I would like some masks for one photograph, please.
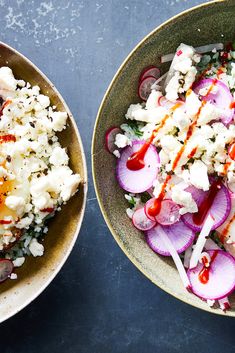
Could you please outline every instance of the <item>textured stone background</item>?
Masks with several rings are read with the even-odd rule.
[[[231,353],[235,351],[234,333],[235,327],[235,320],[211,315],[188,306],[171,297],[149,282],[127,259],[113,240],[101,216],[92,185],[90,162],[90,144],[96,113],[103,95],[112,77],[127,54],[145,35],[163,21],[185,9],[203,2],[192,0],[83,0],[53,0],[49,1],[31,0],[0,0],[0,18],[1,40],[13,46],[32,60],[52,80],[63,95],[75,116],[84,142],[89,170],[90,186],[86,214],[79,239],[69,259],[60,273],[46,291],[22,312],[1,325],[0,329],[1,345],[1,353],[54,353],[61,352],[72,353],[76,352],[87,353],[171,353],[175,352],[184,353]]]

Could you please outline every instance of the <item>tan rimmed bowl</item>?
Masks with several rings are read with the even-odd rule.
[[[15,77],[29,82],[33,85],[37,85],[41,87],[41,92],[49,96],[51,101],[52,105],[56,105],[58,110],[66,111],[69,117],[68,122],[68,128],[58,135],[60,142],[63,146],[68,148],[68,152],[70,159],[70,166],[74,172],[80,173],[82,180],[79,190],[54,218],[49,222],[49,231],[45,238],[44,244],[45,250],[45,255],[39,258],[28,257],[23,266],[15,271],[18,276],[18,280],[8,280],[0,285],[0,322],[4,321],[18,312],[22,309],[38,296],[49,284],[64,264],[74,245],[80,229],[84,214],[87,190],[87,173],[85,157],[81,139],[74,119],[69,109],[61,96],[54,86],[40,70],[26,58],[15,50],[3,43],[0,43],[0,66],[9,66],[13,71]]]
[[[235,4],[234,0],[216,1],[198,6],[182,13],[166,22],[157,28],[142,40],[126,59],[119,69],[111,83],[104,97],[99,110],[93,135],[92,156],[93,177],[99,204],[105,220],[116,241],[128,257],[144,275],[161,288],[170,294],[187,303],[204,310],[222,315],[235,316],[235,309],[224,313],[218,309],[212,309],[204,302],[184,290],[180,281],[177,270],[170,259],[156,255],[145,242],[143,234],[135,229],[126,215],[127,204],[124,198],[124,191],[120,189],[115,177],[115,158],[106,151],[104,145],[104,135],[108,128],[119,125],[124,122],[124,116],[130,104],[140,102],[137,93],[138,79],[142,69],[152,64],[159,66],[163,74],[168,68],[168,64],[161,65],[159,59],[161,55],[173,52],[181,42],[195,46],[199,46],[223,41],[224,43],[233,40],[235,29],[234,24]],[[235,307],[235,294],[231,298],[232,303]]]

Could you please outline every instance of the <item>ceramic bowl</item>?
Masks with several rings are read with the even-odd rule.
[[[106,130],[112,126],[119,126],[124,120],[124,116],[130,104],[139,102],[137,90],[139,76],[143,68],[153,64],[161,68],[162,74],[168,69],[169,64],[160,65],[160,55],[174,52],[181,42],[194,46],[199,46],[211,43],[232,41],[234,37],[234,24],[235,2],[231,1],[215,1],[201,5],[180,14],[164,23],[144,38],[130,54],[119,69],[111,83],[104,97],[98,113],[93,138],[92,156],[93,160],[93,174],[96,191],[101,210],[108,226],[118,244],[129,258],[143,274],[162,289],[179,299],[198,308],[223,315],[235,316],[235,310],[228,311],[224,314],[220,309],[212,309],[204,302],[184,290],[177,271],[171,259],[156,255],[148,246],[142,233],[135,229],[126,215],[127,202],[124,198],[124,192],[119,186],[115,177],[115,158],[106,151],[104,145],[104,137]],[[235,295],[230,300],[235,305]]]
[[[8,280],[1,284],[0,297],[0,323],[15,314],[27,305],[41,293],[49,284],[61,268],[71,251],[73,247],[79,232],[84,213],[87,189],[87,174],[85,157],[81,140],[75,121],[69,109],[61,96],[54,86],[41,71],[26,58],[15,50],[3,43],[0,43],[0,66],[9,66],[13,71],[15,77],[29,82],[33,85],[37,85],[41,87],[41,92],[49,96],[52,104],[57,106],[58,110],[66,111],[69,117],[68,122],[68,128],[58,135],[60,142],[64,147],[68,147],[68,152],[70,159],[70,165],[74,172],[80,173],[82,180],[79,190],[66,205],[63,206],[62,211],[55,216],[49,223],[49,231],[45,238],[44,242],[45,252],[44,256],[37,258],[31,256],[27,258],[24,264],[21,268],[15,270],[18,276],[18,280]]]

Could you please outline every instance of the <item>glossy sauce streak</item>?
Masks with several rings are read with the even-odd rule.
[[[189,127],[184,143],[176,156],[175,160],[173,161],[172,168],[172,172],[174,172],[183,153],[186,147],[188,141],[192,135],[201,111],[203,107],[206,103],[206,101],[204,100],[198,110],[195,119],[191,124]],[[165,189],[169,180],[171,179],[171,175],[168,175],[165,181],[162,186],[161,191],[159,195],[155,200],[152,205],[149,209],[148,211],[149,213],[152,217],[156,217],[160,211],[161,207],[161,202],[164,198],[165,194]],[[218,79],[214,79],[213,82],[207,92],[206,97],[209,95],[216,84]],[[191,92],[191,88],[188,92],[187,90],[186,96],[190,94]]]
[[[207,196],[198,207],[198,212],[193,214],[193,222],[197,225],[201,225],[203,222],[205,218],[213,203],[218,192],[221,188],[221,180],[215,180],[212,184],[208,192]]]
[[[218,253],[218,250],[216,250],[213,252],[213,256],[212,254],[210,262],[209,264],[207,260],[205,257],[202,258],[203,266],[202,270],[200,271],[198,276],[199,280],[202,284],[207,284],[209,280],[210,269],[212,264],[214,261]]]
[[[228,153],[231,159],[234,160],[235,160],[235,143],[233,143],[229,148],[229,152]]]
[[[235,213],[231,219],[230,219],[228,223],[219,235],[219,238],[222,243],[224,243],[227,237],[230,230],[230,228],[232,224],[235,220]]]
[[[195,146],[187,157],[187,158],[191,159],[189,158],[193,158],[197,150],[197,145],[196,148]]]
[[[137,171],[145,167],[145,165],[144,158],[148,150],[156,135],[159,130],[163,127],[170,116],[171,115],[165,115],[158,127],[154,129],[150,138],[137,152],[133,153],[131,157],[127,160],[126,165],[129,170]],[[171,111],[173,111],[179,107],[183,103],[176,103],[171,109]]]

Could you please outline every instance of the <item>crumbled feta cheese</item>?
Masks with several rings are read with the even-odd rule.
[[[14,77],[12,71],[9,67],[2,66],[0,69],[0,89],[6,90],[13,91],[16,89],[17,82]]]
[[[131,145],[131,141],[129,139],[126,135],[122,134],[120,134],[120,133],[116,135],[115,139],[115,143],[118,148],[123,148],[129,145]]]
[[[182,215],[189,212],[192,213],[194,213],[198,211],[198,208],[196,203],[192,197],[191,193],[184,190],[180,187],[177,185],[172,188],[172,199],[173,201],[183,207],[179,211],[181,215]]]
[[[25,206],[25,201],[23,197],[19,196],[8,196],[7,198],[6,196],[5,202],[6,206],[11,209],[15,211],[20,216],[22,216],[24,214]]]
[[[193,164],[190,167],[190,180],[191,184],[195,186],[197,188],[201,189],[205,191],[209,190],[210,185],[208,177],[208,172],[207,167],[203,162],[199,160],[195,160]]]
[[[29,249],[31,253],[34,257],[41,256],[43,255],[44,251],[44,246],[38,242],[36,238],[34,238],[30,241],[29,245]]]
[[[25,260],[25,257],[20,257],[16,258],[13,262],[14,267],[20,267],[24,264]]]
[[[62,148],[58,146],[56,146],[52,151],[52,153],[49,159],[49,162],[53,165],[57,166],[66,165],[68,164],[68,156],[64,148]]]

